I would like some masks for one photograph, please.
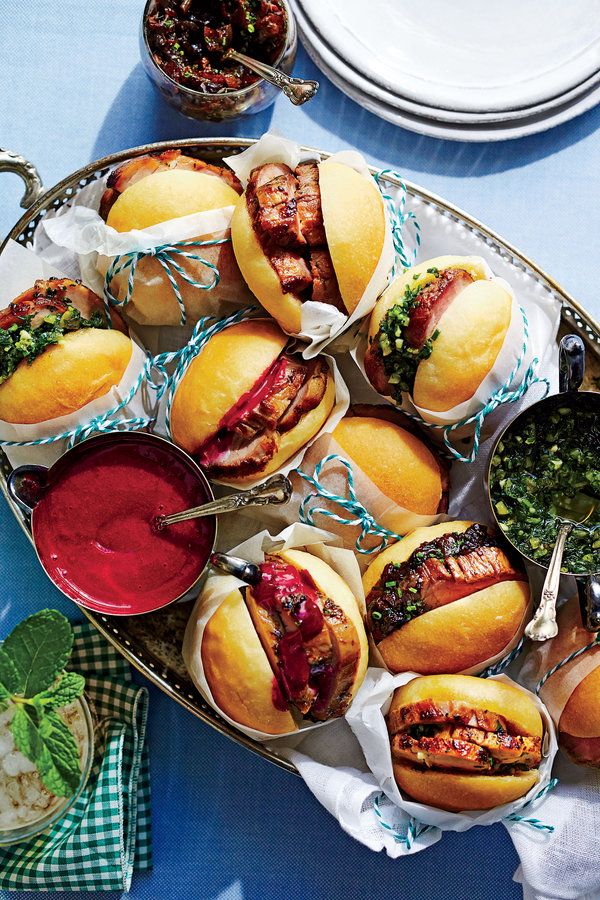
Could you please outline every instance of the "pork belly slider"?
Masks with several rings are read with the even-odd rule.
[[[439,675],[415,678],[395,691],[387,717],[395,780],[406,798],[448,811],[486,810],[514,801],[528,793],[539,779],[538,767],[542,758],[543,721],[537,707],[529,695],[515,686],[496,681],[461,675]]]
[[[530,591],[525,571],[509,558],[497,539],[485,526],[467,521],[455,521],[416,529],[399,542],[379,554],[366,571],[363,580],[367,606],[367,627],[387,667],[393,672],[413,671],[426,674],[482,671],[490,659],[516,643],[522,635],[530,613]]]
[[[321,722],[344,715],[363,680],[368,663],[368,644],[357,601],[343,579],[325,562],[302,550],[289,550],[267,555],[260,566],[261,578],[256,586],[235,590],[224,599],[205,626],[200,647],[185,647],[187,667],[195,668],[200,653],[204,674],[218,708],[237,723],[268,734],[281,734],[294,731],[303,719]]]
[[[196,213],[215,211],[235,205],[241,192],[241,185],[232,171],[185,155],[177,149],[135,158],[121,165],[109,175],[106,189],[101,199],[99,212],[108,225],[120,233],[143,229]],[[151,256],[138,261],[132,299],[122,310],[131,320],[143,325],[180,325],[181,312],[170,283],[160,263]],[[237,266],[230,241],[219,245],[182,248],[205,259],[217,267],[220,277],[218,284],[209,291],[196,288],[174,273],[185,307],[187,324],[194,324],[206,311],[207,295],[213,300],[237,300],[248,295]],[[199,262],[179,255],[175,259],[188,275],[201,284],[210,284],[214,274]],[[111,292],[121,300],[125,296],[129,269],[113,278]],[[112,260],[100,256],[97,266],[103,275]]]
[[[299,354],[287,352],[288,338],[272,320],[257,319],[230,326],[212,337],[190,365],[175,392],[171,415],[172,440],[198,460],[211,479],[229,484],[244,485],[265,477],[279,468],[320,431],[335,404],[335,384],[328,362],[322,356],[306,362]]]
[[[238,264],[248,285],[263,306],[289,334],[301,333],[302,304],[309,300],[333,306],[346,315],[352,314],[377,268],[384,248],[387,227],[383,201],[374,181],[366,178],[348,166],[332,160],[302,163],[293,171],[283,163],[268,163],[253,169],[245,192],[238,203],[231,222],[233,246]],[[384,288],[388,275],[387,271],[381,273],[375,296]]]
[[[480,384],[493,368],[511,323],[513,300],[507,285],[499,279],[492,278],[483,260],[477,257],[444,256],[426,261],[407,270],[392,282],[379,299],[371,315],[364,365],[367,376],[375,389],[382,395],[400,402],[405,392],[411,395],[416,406],[435,412],[445,412],[472,398]]]
[[[35,424],[75,412],[91,402],[105,395],[120,382],[131,359],[133,345],[117,312],[113,313],[110,328],[101,298],[80,283],[69,279],[52,278],[38,281],[0,312],[0,420],[15,424]]]

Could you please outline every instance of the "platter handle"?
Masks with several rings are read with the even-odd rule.
[[[12,151],[0,148],[0,173],[5,172],[12,172],[18,175],[23,180],[25,187],[25,192],[20,202],[20,206],[25,209],[29,209],[40,197],[44,191],[43,184],[37,169],[31,162],[24,157]]]

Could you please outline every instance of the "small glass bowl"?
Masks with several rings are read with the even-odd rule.
[[[244,115],[261,112],[273,103],[280,89],[261,79],[241,89],[212,94],[191,89],[177,82],[165,73],[155,61],[148,43],[145,24],[148,16],[154,7],[155,0],[147,0],[142,18],[140,33],[140,48],[142,64],[153,85],[170,105],[188,118],[212,121],[219,121],[231,119]],[[297,49],[297,30],[294,15],[287,0],[282,0],[286,16],[286,41],[281,53],[272,65],[287,74],[291,73],[295,61]]]
[[[94,755],[94,725],[91,711],[85,697],[81,697],[76,702],[82,712],[87,741],[81,761],[81,779],[75,792],[69,797],[62,798],[57,806],[53,806],[46,814],[34,821],[12,829],[0,829],[0,847],[22,842],[37,836],[45,831],[62,818],[73,806],[86,785],[91,771]]]

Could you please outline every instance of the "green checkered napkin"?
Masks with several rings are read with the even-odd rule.
[[[71,662],[72,668],[86,676],[86,691],[95,715],[95,758],[89,781],[72,809],[46,833],[34,839],[0,850],[0,889],[59,891],[104,891],[129,890],[133,873],[151,868],[150,794],[148,752],[145,740],[148,699],[147,690],[132,683],[129,665],[89,622],[75,626],[75,644]]]

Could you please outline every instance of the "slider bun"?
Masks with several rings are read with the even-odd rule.
[[[273,703],[273,691],[274,675],[247,608],[240,590],[236,589],[227,596],[212,615],[205,627],[202,640],[201,653],[205,676],[216,704],[228,717],[242,725],[273,735],[288,733],[298,729],[290,712],[277,709]]]
[[[0,387],[0,420],[17,424],[34,424],[72,413],[104,395],[119,383],[130,361],[133,347],[130,338],[117,330],[89,328],[65,334],[59,343],[49,346],[30,364],[25,360],[19,363],[15,371]]]
[[[587,738],[600,738],[600,665],[582,679],[572,693],[562,713],[559,724],[559,730],[576,737]]]
[[[332,436],[340,445],[344,452],[387,497],[397,504],[418,514],[433,515],[437,513],[442,497],[442,481],[439,463],[427,445],[413,434],[392,422],[377,417],[349,415],[343,418],[334,430]]]
[[[417,369],[413,392],[414,403],[419,407],[438,412],[446,411],[471,398],[481,383],[493,368],[510,326],[513,304],[511,294],[500,281],[475,281],[462,290],[444,312],[438,323],[439,335],[433,343],[433,348],[429,358],[422,360]]]
[[[360,658],[355,677],[352,693],[353,697],[363,681],[368,665],[368,642],[361,613],[357,600],[347,584],[335,570],[321,559],[307,552],[298,550],[287,550],[275,554],[286,562],[294,566],[298,569],[304,569],[309,572],[319,590],[336,604],[353,624],[357,634],[360,647]]]
[[[532,698],[524,691],[512,685],[498,681],[457,674],[423,676],[415,678],[395,691],[388,715],[388,727],[391,734],[395,733],[401,728],[400,709],[423,700],[463,702],[476,709],[487,710],[505,718],[512,733],[524,736],[543,737],[543,723],[538,709]]]
[[[174,442],[193,455],[218,429],[220,422],[244,394],[250,391],[285,349],[288,340],[275,322],[265,319],[254,319],[229,326],[211,337],[187,369],[175,392],[171,414],[171,428]]]
[[[489,659],[502,652],[515,637],[523,633],[531,606],[529,584],[522,581],[503,581],[416,617],[383,639],[377,646],[387,667],[394,673],[412,671],[424,674],[456,673],[476,667],[481,671]]]
[[[458,268],[470,273],[476,280],[489,279],[489,270],[481,257],[469,256],[446,255],[424,261],[408,269],[394,280],[384,292],[377,302],[371,315],[369,330],[369,339],[373,339],[379,330],[381,323],[388,311],[396,304],[402,300],[407,286],[413,288],[423,283],[434,280],[434,276],[427,273],[427,269],[434,268],[441,270],[449,268]]]
[[[143,229],[166,221],[195,213],[218,209],[236,204],[239,197],[235,190],[221,178],[198,171],[173,168],[149,175],[129,185],[118,197],[108,213],[107,225],[119,232],[125,232],[136,229]]]
[[[324,224],[328,247],[344,304],[349,315],[353,312],[373,275],[383,251],[386,233],[386,221],[383,200],[374,182],[365,178],[349,166],[328,160],[319,164],[319,181]],[[296,334],[301,331],[301,299],[297,294],[283,292],[279,278],[264,253],[251,221],[244,194],[238,201],[231,222],[232,243],[238,264],[246,282],[261,304],[289,333]]]
[[[512,775],[487,775],[454,773],[437,769],[418,768],[402,762],[393,762],[393,770],[396,781],[400,789],[411,798],[421,803],[452,812],[460,812],[464,810],[486,810],[512,802],[523,796],[537,783],[539,776],[538,768]]]

